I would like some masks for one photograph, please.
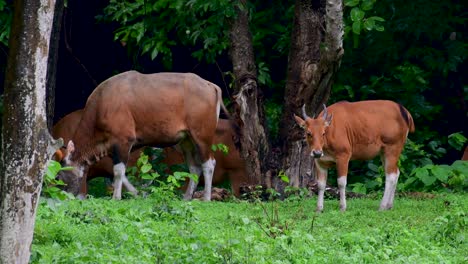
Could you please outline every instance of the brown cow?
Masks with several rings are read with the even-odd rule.
[[[222,102],[220,87],[191,73],[166,73],[144,74],[134,71],[129,71],[114,76],[101,83],[88,98],[81,120],[72,138],[67,145],[67,154],[64,160],[67,165],[75,166],[75,170],[63,173],[72,175],[81,179],[86,168],[100,158],[110,155],[113,161],[114,183],[113,199],[120,199],[122,184],[126,186],[129,191],[136,193],[136,189],[129,183],[124,173],[131,149],[143,146],[153,146],[158,147],[179,144],[184,154],[185,159],[189,166],[190,172],[199,175],[203,174],[205,182],[205,200],[210,200],[212,177],[216,161],[212,157],[211,149],[221,107],[228,114]],[[191,179],[184,198],[191,199],[197,183]]]
[[[215,151],[214,156],[216,160],[216,165],[213,177],[213,184],[220,184],[229,178],[233,194],[237,197],[240,197],[240,185],[248,182],[245,166],[245,163],[235,145],[232,138],[235,137],[235,132],[232,128],[231,121],[220,118],[216,131],[214,142],[216,144],[220,143],[225,144],[228,148],[228,154],[225,154],[220,151]],[[173,148],[165,148],[164,150],[165,158],[163,162],[169,165],[184,163],[183,157],[180,152],[179,152]],[[187,183],[183,188],[185,190],[187,187]]]
[[[240,195],[239,190],[241,184],[247,181],[245,165],[239,153],[234,145],[233,138],[235,135],[229,120],[219,119],[215,136],[214,143],[224,143],[229,149],[227,156],[219,151],[214,152],[216,163],[213,178],[213,184],[219,184],[229,179],[231,183],[231,187],[234,195],[238,197]],[[66,190],[73,193],[82,199],[87,196],[87,184],[86,182],[96,177],[102,177],[113,178],[113,166],[111,158],[105,157],[95,164],[90,166],[88,172],[84,175],[81,183],[77,183],[73,186],[67,186]],[[63,138],[64,142],[69,142],[81,119],[83,110],[77,110],[67,115],[54,125],[52,133],[54,138]],[[161,162],[171,165],[184,163],[183,155],[172,147],[164,148],[165,159]],[[134,166],[141,153],[141,149],[130,152],[130,157],[127,166]],[[54,159],[60,162],[66,154],[62,148],[56,152]],[[188,182],[184,185],[183,190],[187,189]]]
[[[67,175],[59,174],[59,177],[67,183],[65,190],[76,195],[81,199],[85,198],[87,194],[87,181],[100,176],[112,178],[113,174],[113,168],[112,159],[109,157],[105,157],[96,163],[90,166],[87,172],[84,174],[82,179],[75,177],[62,178]],[[52,130],[52,136],[57,139],[62,138],[66,142],[70,141],[74,133],[78,126],[82,116],[83,110],[81,109],[67,115],[58,121],[54,126]],[[52,158],[58,162],[62,162],[67,153],[65,148],[58,149]],[[133,167],[140,155],[141,149],[138,149],[130,154],[128,165]]]
[[[346,201],[345,190],[347,182],[348,164],[350,160],[368,160],[380,155],[385,171],[386,179],[384,195],[380,206],[380,210],[392,209],[396,186],[400,172],[397,164],[409,132],[414,132],[415,127],[410,113],[401,105],[391,101],[381,100],[376,101],[346,102],[340,102],[332,105],[327,109],[324,104],[324,109],[316,119],[308,117],[303,106],[303,119],[294,115],[296,122],[305,131],[306,139],[311,150],[311,154],[314,158],[317,170],[318,196],[317,211],[321,212],[323,208],[323,202],[328,168],[336,164],[338,179],[338,185],[340,193],[340,207],[341,211],[346,211]]]

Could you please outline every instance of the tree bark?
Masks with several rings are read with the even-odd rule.
[[[323,103],[328,100],[334,76],[338,69],[344,52],[342,43],[343,33],[342,0],[315,0],[311,1],[297,0],[295,4],[295,13],[288,64],[288,70],[285,94],[285,106],[280,125],[280,137],[284,139],[283,152],[283,170],[290,180],[290,185],[297,187],[305,187],[313,178],[313,164],[308,147],[303,138],[303,131],[295,124],[293,113],[301,116],[302,105],[306,104],[309,115],[313,113],[318,113]],[[281,190],[283,186],[280,181],[275,181],[276,190]]]
[[[3,125],[2,132],[2,150],[0,158],[0,263],[28,263],[36,213],[42,182],[48,159],[54,151],[53,142],[47,128],[45,97],[46,93],[46,79],[50,37],[55,4],[54,0],[47,1],[19,0],[14,2],[14,14],[9,45],[9,56],[5,80]]]
[[[251,33],[249,27],[247,0],[241,0],[237,2],[237,16],[232,22],[230,35],[231,43],[230,53],[233,66],[233,70],[235,81],[235,93],[234,98],[237,105],[236,114],[237,121],[239,120],[241,148],[241,155],[245,161],[249,180],[249,184],[264,184],[264,178],[262,175],[266,168],[269,146],[264,127],[264,123],[261,106],[263,106],[257,83],[257,77]]]

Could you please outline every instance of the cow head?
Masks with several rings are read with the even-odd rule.
[[[74,143],[71,141],[69,141],[65,149],[60,151],[60,153],[56,152],[56,157],[62,157],[61,162],[62,166],[70,166],[74,168],[71,170],[63,170],[58,173],[57,178],[63,181],[66,185],[64,188],[64,190],[73,194],[76,195],[79,193],[81,182],[83,175],[84,167],[76,162],[71,161],[71,156],[75,150]]]
[[[328,111],[324,103],[324,108],[322,116],[317,118],[316,119],[314,115],[312,118],[307,115],[305,109],[305,104],[302,108],[303,119],[295,115],[294,116],[296,122],[305,132],[307,142],[311,150],[311,155],[315,158],[319,158],[324,155],[323,151],[323,147],[325,142],[325,136],[326,128],[330,125],[333,116],[332,114],[328,115]]]

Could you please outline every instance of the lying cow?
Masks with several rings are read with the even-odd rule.
[[[213,184],[220,184],[226,180],[230,181],[233,194],[239,198],[240,193],[239,189],[241,184],[247,182],[245,165],[239,153],[234,145],[233,138],[235,135],[229,120],[219,119],[215,135],[214,143],[224,143],[229,149],[228,154],[224,154],[219,151],[213,152],[216,162],[213,179]],[[97,177],[113,178],[113,166],[111,158],[105,157],[95,164],[91,165],[81,181],[72,183],[72,179],[63,180],[70,183],[65,189],[83,199],[87,194],[87,181]],[[55,124],[52,132],[53,138],[63,138],[65,143],[69,141],[80,122],[83,110],[77,110],[65,116]],[[165,157],[162,162],[170,166],[172,165],[184,163],[183,154],[171,147],[163,149]],[[142,148],[131,152],[127,166],[135,166],[136,162],[141,154]],[[66,154],[64,149],[59,149],[54,156],[54,159],[60,162]],[[188,185],[188,181],[181,189],[186,190]]]
[[[125,173],[130,151],[142,146],[164,147],[179,144],[191,173],[199,175],[203,174],[205,182],[205,200],[210,200],[212,179],[216,162],[212,155],[211,150],[221,107],[228,114],[222,102],[220,87],[191,73],[166,73],[144,74],[134,71],[129,71],[114,76],[101,83],[93,92],[88,99],[79,124],[72,138],[68,143],[66,148],[65,165],[76,167],[73,171],[63,172],[75,178],[82,178],[85,170],[99,159],[109,155],[113,160],[114,188],[113,199],[121,199],[122,184],[130,191],[136,193],[136,189],[129,183]],[[191,199],[197,184],[194,180],[190,180],[184,199]]]
[[[303,110],[303,119],[294,115],[297,124],[304,129],[306,139],[311,151],[311,155],[315,158],[315,163],[317,170],[318,194],[317,211],[321,212],[323,208],[324,193],[327,179],[327,170],[336,164],[338,179],[338,184],[340,195],[340,207],[341,211],[346,211],[346,201],[345,190],[347,182],[348,164],[350,160],[368,160],[380,155],[385,171],[386,178],[384,195],[380,206],[380,210],[392,209],[395,191],[399,175],[398,162],[409,132],[414,132],[415,128],[411,114],[401,105],[391,101],[377,100],[376,101],[346,102],[339,102],[332,105],[327,109],[325,105],[323,110],[317,118],[307,116],[304,105]]]

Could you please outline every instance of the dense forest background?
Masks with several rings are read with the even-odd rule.
[[[468,135],[467,98],[467,13],[462,1],[346,0],[344,14],[345,21],[344,56],[328,104],[342,100],[390,99],[402,103],[412,114],[416,124],[416,134],[410,136],[410,141],[401,161],[409,173],[415,167],[433,163],[451,163],[461,157],[463,144],[460,135]],[[214,1],[148,0],[89,0],[73,1],[65,1],[61,23],[56,79],[55,104],[52,118],[54,122],[69,113],[83,107],[88,96],[99,83],[117,73],[133,69],[147,73],[163,71],[192,72],[219,85],[223,90],[227,101],[232,94],[232,66],[229,56],[228,19],[236,14],[233,6],[229,0]],[[294,1],[251,1],[249,7],[255,57],[258,71],[258,80],[262,93],[270,140],[275,144],[278,139],[278,123],[281,115],[283,100],[294,6]],[[3,85],[8,49],[7,45],[12,12],[12,1],[0,0],[0,81]]]

